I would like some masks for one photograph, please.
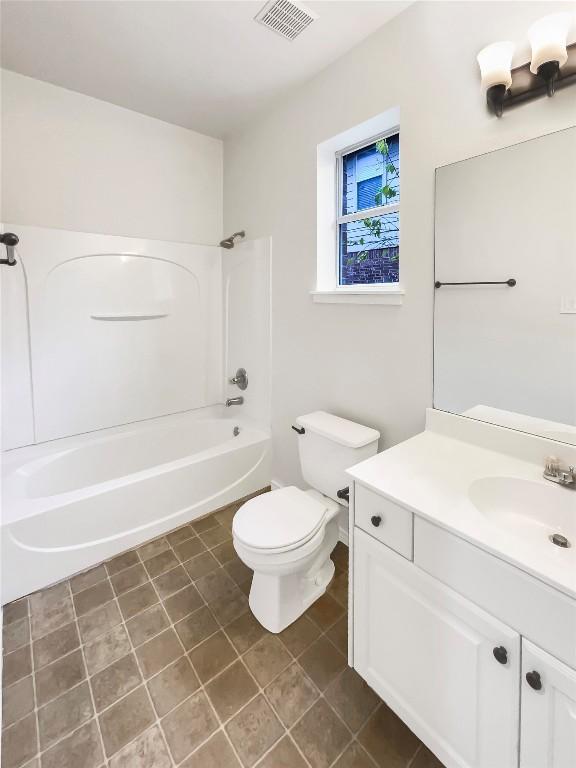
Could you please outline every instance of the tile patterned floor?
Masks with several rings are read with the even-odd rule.
[[[436,759],[346,663],[347,625],[347,549],[340,543],[333,554],[337,573],[327,592],[299,620],[279,635],[268,634],[253,618],[247,606],[252,573],[236,558],[231,539],[231,524],[237,503],[76,576],[4,607],[2,768],[252,768],[442,768]]]

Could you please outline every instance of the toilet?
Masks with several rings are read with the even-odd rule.
[[[257,496],[240,507],[233,520],[233,543],[239,558],[254,572],[248,604],[256,618],[269,632],[279,633],[298,618],[316,600],[324,593],[334,574],[334,565],[330,557],[338,539],[338,513],[347,502],[337,495],[349,484],[344,470],[377,453],[378,431],[322,411],[317,411],[298,418],[294,429],[298,434],[298,446],[302,475],[310,488],[304,491],[292,485]]]

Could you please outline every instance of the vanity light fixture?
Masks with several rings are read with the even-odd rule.
[[[572,13],[557,13],[545,16],[534,23],[527,32],[532,51],[530,63],[511,69],[514,44],[510,42],[497,42],[487,46],[478,53],[477,60],[481,71],[482,87],[485,92],[488,109],[500,118],[504,109],[546,94],[551,97],[556,90],[576,82],[576,43],[567,46],[568,35],[574,18]]]
[[[548,96],[553,96],[555,89],[555,84],[561,68],[568,61],[567,44],[567,38],[573,15],[569,13],[557,13],[548,15],[540,19],[529,28],[528,35],[532,51],[532,57],[529,71],[543,79],[546,85]]]
[[[477,60],[480,67],[482,80],[482,88],[485,89],[487,102],[492,110],[497,116],[501,116],[504,98],[512,83],[511,64],[514,51],[514,43],[509,41],[504,41],[491,44],[482,49],[477,56]]]

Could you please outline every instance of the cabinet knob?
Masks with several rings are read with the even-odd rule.
[[[374,527],[378,527],[381,523],[382,521],[382,517],[380,516],[372,516],[371,518],[371,522]]]
[[[506,664],[508,660],[508,656],[506,648],[502,646],[498,646],[493,649],[493,654],[495,659],[501,664]]]
[[[536,690],[540,690],[542,687],[542,683],[540,675],[537,671],[531,671],[526,674],[526,680],[532,689]]]

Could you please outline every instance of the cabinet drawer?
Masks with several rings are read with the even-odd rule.
[[[354,498],[354,514],[355,524],[366,532],[406,558],[411,560],[413,556],[413,514],[376,493],[355,483]]]
[[[527,573],[447,531],[417,516],[414,531],[414,561],[416,565],[478,605],[554,656],[576,669],[576,601],[540,581]]]

